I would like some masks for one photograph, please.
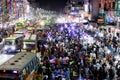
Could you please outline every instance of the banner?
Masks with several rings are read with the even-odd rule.
[[[6,0],[3,0],[3,6],[2,4],[3,8],[3,14],[6,15],[6,7],[7,9],[6,4]]]
[[[14,13],[16,17],[16,0],[14,0]]]
[[[14,14],[14,0],[12,0],[12,14]]]
[[[116,22],[115,17],[114,15],[115,15],[113,11],[106,11],[105,19],[105,23],[109,25],[115,25],[115,20]]]
[[[6,0],[6,5],[7,7],[6,8],[8,12],[9,9],[9,0]]]
[[[13,13],[13,9],[12,6],[13,8],[13,4],[12,0],[10,0],[9,5],[10,3],[9,9],[9,13],[12,14]]]

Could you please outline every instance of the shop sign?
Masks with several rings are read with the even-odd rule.
[[[104,19],[98,19],[98,23],[103,22],[104,22]]]

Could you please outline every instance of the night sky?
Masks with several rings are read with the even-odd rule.
[[[31,3],[32,6],[38,7],[48,10],[59,11],[63,10],[66,5],[67,0],[32,0]],[[28,0],[29,2],[31,1],[29,0]],[[36,4],[33,4],[34,3]]]

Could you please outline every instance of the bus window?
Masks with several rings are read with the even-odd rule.
[[[17,80],[17,76],[13,74],[0,74],[0,80]]]
[[[12,45],[12,41],[5,41],[5,45]]]
[[[36,57],[34,61],[35,61],[36,64],[37,62],[37,58]]]
[[[20,39],[19,37],[19,42],[23,41],[23,38],[25,37],[21,37]]]
[[[30,66],[31,70],[31,72],[33,67],[32,63],[32,61],[30,64],[31,68]]]
[[[26,75],[26,69],[23,69],[23,75]]]
[[[28,72],[30,75],[31,69],[31,67],[29,63],[28,68]]]
[[[31,63],[31,67],[34,68],[33,66],[34,64],[33,60]]]
[[[26,69],[26,73],[28,76],[28,72],[29,70],[27,65]]]
[[[23,78],[25,80],[27,76],[27,73],[25,67],[22,72]]]
[[[29,50],[34,50],[35,48],[35,44],[26,44],[26,48]]]
[[[38,57],[34,58],[33,62],[34,60],[34,64],[38,64],[38,59],[36,58]],[[34,65],[34,67],[35,67],[35,66]]]

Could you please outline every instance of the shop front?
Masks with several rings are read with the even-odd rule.
[[[116,25],[116,19],[115,15],[116,17],[115,11],[106,11],[105,18],[105,24],[108,25]]]

